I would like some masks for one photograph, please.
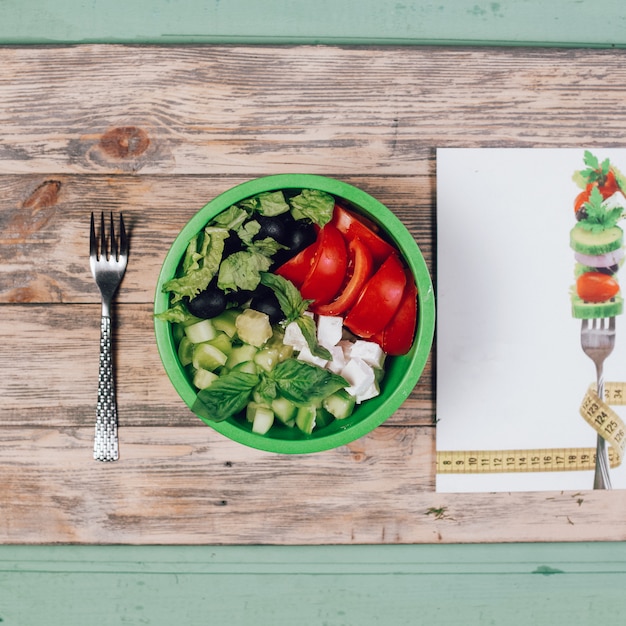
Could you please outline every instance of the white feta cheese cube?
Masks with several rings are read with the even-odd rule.
[[[298,360],[307,362],[318,366],[324,368],[329,362],[322,358],[313,355],[308,346],[308,345],[301,349],[297,357]]]
[[[338,344],[342,337],[343,327],[343,318],[336,316],[319,315],[317,323],[317,334],[318,342],[324,347],[329,348]]]
[[[341,375],[347,380],[350,385],[346,390],[352,395],[356,397],[366,392],[375,381],[375,374],[373,368],[360,358],[356,357],[350,359],[346,365],[341,371]]]
[[[381,369],[383,366],[385,358],[385,354],[381,347],[377,343],[364,340],[357,340],[352,345],[350,349],[349,356],[351,358],[360,358],[370,365],[375,368]]]
[[[296,350],[298,351],[309,347],[300,328],[296,322],[291,322],[286,326],[283,342],[286,345],[292,346]]]
[[[380,388],[378,382],[374,381],[370,387],[362,393],[358,394],[356,397],[356,403],[359,404],[364,401],[375,397],[380,394]]]
[[[347,363],[343,350],[340,346],[332,346],[327,348],[331,354],[332,358],[328,363],[326,367],[331,371],[339,375]]]
[[[602,206],[607,210],[617,207],[623,207],[624,203],[624,195],[620,192],[622,191],[618,191],[602,201]]]

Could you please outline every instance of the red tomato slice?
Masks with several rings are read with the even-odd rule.
[[[355,302],[359,296],[363,287],[373,272],[373,261],[372,256],[368,249],[360,239],[356,238],[351,240],[348,244],[349,263],[348,267],[348,271],[351,275],[337,298],[333,302],[313,307],[314,312],[321,315],[340,315],[350,308]]]
[[[391,254],[395,252],[395,248],[389,243],[376,234],[373,229],[374,223],[369,226],[365,223],[364,219],[335,203],[333,215],[331,222],[346,238],[349,241],[355,238],[359,238],[369,249],[376,264],[380,264]]]
[[[390,322],[379,335],[382,335],[382,342],[378,341],[384,351],[390,355],[399,355],[406,354],[410,349],[413,343],[417,320],[417,288],[413,277],[410,271],[406,269],[406,278],[407,280],[400,305]]]
[[[599,303],[608,300],[618,294],[619,290],[619,284],[612,276],[599,272],[586,272],[579,276],[576,282],[576,288],[578,296],[585,301],[595,303]]]
[[[318,238],[318,245],[313,258],[310,269],[301,286],[300,291],[303,298],[312,300],[317,304],[327,303],[337,295],[344,281],[348,262],[346,243],[343,236],[336,227],[329,223],[321,229]]]
[[[302,250],[296,255],[275,270],[274,273],[281,276],[286,279],[291,281],[296,287],[300,288],[310,270],[319,243],[319,239]]]
[[[392,319],[400,304],[406,283],[406,277],[404,269],[396,253],[387,258],[367,283],[356,303],[349,311],[344,320],[344,325],[356,335],[365,338],[371,337],[382,330]]]

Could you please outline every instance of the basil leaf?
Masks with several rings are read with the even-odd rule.
[[[342,377],[330,371],[309,363],[292,359],[288,359],[278,364],[269,374],[276,385],[280,394],[298,405],[306,405],[323,399],[342,388],[349,386],[348,382]]]
[[[192,407],[192,411],[200,416],[212,421],[218,422],[227,419],[243,410],[249,402],[254,389],[259,382],[259,375],[245,372],[231,371],[215,380],[209,387],[198,392],[196,399]]]
[[[322,358],[326,360],[332,360],[332,355],[327,349],[319,344],[317,340],[316,328],[315,321],[309,316],[302,315],[295,320],[303,335],[311,352],[314,356]]]
[[[312,301],[303,299],[299,291],[292,282],[281,276],[272,273],[262,272],[260,278],[260,282],[273,290],[277,298],[282,311],[286,318],[286,323],[294,321],[304,313]]]

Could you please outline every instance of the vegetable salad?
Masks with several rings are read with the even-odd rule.
[[[267,191],[237,203],[213,218],[189,243],[176,276],[164,284],[163,290],[170,294],[170,308],[157,317],[171,323],[180,361],[198,392],[193,411],[213,422],[233,418],[249,422],[254,433],[265,434],[272,428],[294,428],[305,434],[350,416],[356,405],[379,394],[386,356],[406,353],[412,345],[417,321],[417,291],[414,279],[396,248],[379,233],[377,227],[338,202],[332,195],[315,189]]]

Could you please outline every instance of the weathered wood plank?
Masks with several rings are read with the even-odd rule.
[[[174,48],[94,45],[56,48],[1,48],[3,70],[0,82],[0,173],[70,173],[187,174],[228,173],[251,174],[302,171],[343,175],[356,173],[416,175],[436,146],[540,146],[621,142],[625,116],[623,105],[626,71],[620,50],[584,50],[395,48],[190,46]]]
[[[203,428],[140,427],[123,429],[120,462],[103,465],[90,460],[91,427],[61,429],[4,428],[0,448],[0,496],[4,505],[0,526],[1,543],[27,543],[272,544],[335,544],[542,541],[616,540],[623,538],[626,528],[622,512],[626,502],[626,492],[540,493],[462,495],[434,494],[434,428],[380,428],[357,442],[333,451],[303,456],[283,456],[247,449]]]

